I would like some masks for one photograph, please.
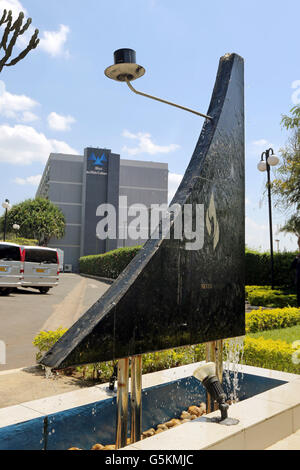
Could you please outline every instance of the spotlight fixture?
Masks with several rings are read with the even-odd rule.
[[[216,375],[216,366],[214,362],[208,362],[196,369],[193,374],[195,378],[199,380],[203,384],[207,391],[211,396],[213,400],[217,401],[221,414],[221,418],[217,418],[216,421],[224,425],[235,425],[239,423],[239,420],[232,418],[228,418],[228,410],[229,406],[226,402],[226,395],[219,380]]]
[[[191,109],[165,100],[142,92],[138,91],[132,86],[131,81],[135,80],[141,77],[145,74],[145,69],[140,65],[136,64],[136,52],[132,49],[126,48],[122,48],[124,49],[119,49],[114,52],[114,64],[106,68],[104,72],[107,77],[114,80],[121,82],[126,82],[131,91],[137,94],[187,111],[197,115],[203,117],[208,120],[212,120],[212,117],[207,115]]]

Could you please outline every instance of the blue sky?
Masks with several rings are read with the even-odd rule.
[[[300,96],[299,23],[300,1],[238,0],[189,0],[185,2],[177,0],[88,0],[84,2],[77,0],[0,0],[0,9],[9,8],[16,12],[21,8],[33,21],[32,25],[40,30],[41,44],[22,61],[13,67],[5,67],[0,76],[0,200],[7,198],[13,203],[35,195],[38,181],[50,152],[81,153],[86,146],[106,147],[126,158],[167,162],[170,170],[169,187],[174,191],[189,161],[204,120],[187,113],[135,95],[124,85],[108,80],[104,74],[104,69],[113,63],[113,51],[124,46],[137,50],[137,62],[146,68],[146,75],[135,84],[138,89],[193,108],[205,113],[208,108],[220,56],[228,52],[236,52],[245,58],[246,147],[246,242],[251,247],[269,249],[267,199],[262,197],[266,175],[257,172],[257,165],[262,151],[271,146],[276,151],[286,143],[288,134],[280,128],[281,114],[287,113]],[[274,211],[274,239],[280,239],[280,249],[296,249],[296,237],[276,233],[277,226],[284,223],[287,214]]]

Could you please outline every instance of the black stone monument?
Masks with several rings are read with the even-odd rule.
[[[179,204],[182,208],[188,203],[195,209],[197,204],[205,205],[201,218],[193,209],[193,225],[200,224],[204,237],[199,249],[187,249],[187,240],[162,237],[157,240],[150,239],[104,295],[92,306],[42,358],[41,363],[52,368],[60,369],[69,366],[117,359],[149,352],[243,335],[245,330],[244,275],[244,76],[243,59],[235,54],[228,54],[221,58],[208,114],[214,119],[205,121],[193,155],[171,204]]]

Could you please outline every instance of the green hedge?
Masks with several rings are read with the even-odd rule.
[[[106,277],[117,278],[118,276],[140,249],[141,246],[120,248],[100,255],[91,255],[80,258],[80,272],[87,274],[91,274]],[[245,257],[246,270],[245,275],[245,285],[268,286],[270,283],[270,254],[257,252],[246,248]],[[294,288],[295,271],[290,269],[295,253],[288,252],[274,253],[274,270],[275,284],[282,287]]]
[[[297,307],[297,299],[295,294],[287,294],[280,290],[260,289],[255,289],[247,292],[247,297],[249,302],[252,306],[275,307]]]
[[[245,257],[246,255],[246,270],[245,274],[246,278],[246,285],[271,285],[270,262],[270,253],[262,253],[252,250],[246,249]],[[291,265],[296,253],[288,252],[283,252],[281,253],[274,253],[274,281],[276,286],[294,287],[295,282],[295,271],[290,269]]]
[[[285,328],[290,327],[300,323],[300,308],[288,308],[276,309],[264,310],[261,308],[257,310],[252,310],[250,313],[246,313],[246,333],[254,333],[259,331],[263,331],[267,330]]]
[[[262,338],[255,338],[245,337],[243,362],[247,365],[275,370],[278,370],[291,373],[300,374],[300,364],[293,363],[293,359],[300,359],[300,353],[289,344],[284,341],[278,340],[266,340]]]
[[[14,237],[16,238],[12,238],[6,239],[6,242],[11,243],[12,243],[24,246],[33,246],[38,245],[38,240],[34,239],[28,239],[20,237]],[[4,241],[2,240],[0,240],[0,241]]]
[[[133,247],[129,247],[121,248],[108,252],[104,254],[96,255],[92,255],[81,257],[79,261],[80,268],[80,272],[86,274],[109,278],[116,279],[119,275],[125,268],[140,250],[142,246],[137,246]]]

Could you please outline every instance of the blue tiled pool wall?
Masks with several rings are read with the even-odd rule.
[[[116,414],[116,397],[74,408],[0,429],[0,450],[24,450],[28,449],[37,450],[43,449],[52,450],[64,450],[74,446],[83,449],[90,449],[95,443],[110,444],[115,443]],[[193,404],[198,404],[206,399],[206,394],[202,385],[193,377],[188,377],[143,390],[143,431],[174,418],[180,417],[181,412]],[[248,398],[285,383],[286,382],[247,374],[239,375],[239,383],[240,387],[239,396],[240,400]],[[223,381],[226,393],[231,392]]]

